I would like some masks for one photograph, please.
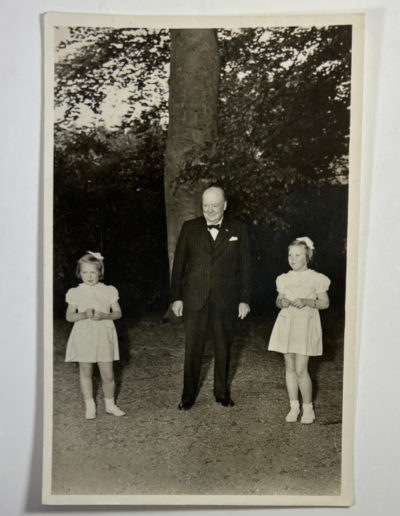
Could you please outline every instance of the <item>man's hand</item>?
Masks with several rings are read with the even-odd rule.
[[[240,303],[239,306],[238,312],[238,316],[240,319],[244,319],[248,314],[250,312],[250,308],[248,304],[246,303]]]
[[[181,317],[183,314],[183,301],[179,300],[172,302],[172,310],[175,316],[177,317]]]

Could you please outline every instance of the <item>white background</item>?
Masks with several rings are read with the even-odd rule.
[[[400,105],[400,2],[396,0],[263,0],[144,0],[3,0],[0,9],[1,94],[0,99],[0,198],[1,274],[0,299],[1,329],[0,356],[0,513],[9,516],[20,514],[99,513],[116,514],[137,512],[149,514],[149,510],[126,508],[70,508],[42,507],[40,501],[41,479],[42,400],[41,283],[41,198],[42,180],[41,175],[42,51],[40,14],[46,11],[59,11],[128,14],[268,14],[338,12],[366,12],[366,41],[360,268],[360,280],[364,285],[360,306],[358,397],[356,420],[356,503],[351,509],[329,508],[280,509],[276,508],[238,508],[233,511],[238,515],[252,513],[285,516],[295,510],[295,514],[332,515],[347,513],[354,515],[397,515],[400,471],[400,305],[399,298],[400,274],[400,199],[399,192],[400,130],[399,125]],[[228,514],[233,509],[199,508],[195,514]],[[190,510],[182,508],[166,511],[187,514]],[[162,509],[152,509],[150,515],[166,512]]]

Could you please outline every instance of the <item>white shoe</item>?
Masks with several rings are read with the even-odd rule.
[[[123,416],[126,414],[125,412],[121,410],[116,404],[109,406],[105,408],[106,413],[111,414],[118,417]]]
[[[304,407],[304,403],[303,406],[303,414],[301,418],[301,423],[306,424],[310,424],[314,422],[315,418],[315,414],[311,403],[310,405],[312,406],[306,406],[306,408]]]
[[[286,417],[286,422],[296,422],[299,414],[300,413],[300,409],[299,400],[290,400],[290,406],[291,408],[289,412]]]
[[[292,407],[288,414],[286,416],[286,422],[297,422],[298,417],[300,413],[300,408],[296,407]]]

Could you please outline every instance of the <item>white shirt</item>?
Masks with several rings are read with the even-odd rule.
[[[214,228],[210,229],[208,229],[214,241],[215,241],[218,235],[219,231],[218,229]],[[215,223],[218,224],[222,224],[223,217],[222,217],[219,222]]]

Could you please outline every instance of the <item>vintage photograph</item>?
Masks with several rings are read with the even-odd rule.
[[[48,504],[251,505],[351,505],[353,501],[353,459],[356,356],[357,266],[362,87],[363,15],[320,15],[273,17],[142,17],[48,13],[44,15],[45,85],[44,163],[45,321],[45,405],[43,475],[43,502]]]

